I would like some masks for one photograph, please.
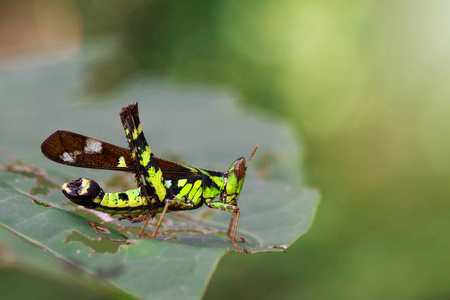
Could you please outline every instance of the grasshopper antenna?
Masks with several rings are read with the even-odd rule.
[[[252,159],[252,158],[254,155],[259,146],[259,144],[257,144],[250,157],[247,163],[246,168],[247,168],[249,164]]]

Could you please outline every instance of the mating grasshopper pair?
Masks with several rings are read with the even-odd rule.
[[[43,154],[49,159],[59,163],[78,167],[124,171],[135,173],[138,188],[116,193],[105,193],[101,187],[95,181],[85,178],[78,178],[63,185],[62,190],[65,196],[75,203],[84,207],[112,214],[122,215],[120,219],[127,219],[133,222],[145,221],[138,235],[154,238],[157,234],[166,213],[172,211],[189,210],[198,208],[204,204],[211,208],[232,212],[232,215],[227,233],[234,247],[247,253],[247,249],[237,246],[236,240],[245,241],[245,239],[236,237],[240,213],[237,203],[245,179],[247,167],[258,146],[254,150],[248,162],[242,157],[233,162],[228,171],[224,172],[211,171],[193,167],[155,157],[148,145],[143,133],[138,113],[138,106],[136,102],[127,106],[122,109],[120,116],[129,145],[129,149],[124,148],[71,132],[65,131],[57,131],[45,140],[41,147]],[[144,232],[148,223],[158,212],[162,214],[152,235],[148,236]]]

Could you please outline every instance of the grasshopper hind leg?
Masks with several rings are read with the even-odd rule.
[[[126,135],[130,150],[132,151],[136,167],[136,180],[138,185],[141,189],[142,196],[146,198],[151,211],[148,215],[142,217],[141,221],[146,220],[139,233],[139,236],[149,237],[145,234],[145,230],[150,220],[156,215],[158,208],[164,204],[164,200],[168,194],[168,190],[161,170],[155,160],[152,152],[147,142],[143,133],[141,124],[139,119],[137,103],[126,106],[122,110],[120,116]],[[158,229],[163,216],[158,223],[157,229]],[[149,238],[153,238],[156,234],[155,233]]]

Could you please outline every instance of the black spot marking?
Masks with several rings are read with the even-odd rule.
[[[118,197],[120,200],[128,201],[129,199],[128,194],[126,193],[120,193],[119,192]]]

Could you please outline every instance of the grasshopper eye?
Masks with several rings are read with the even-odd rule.
[[[237,162],[236,163],[234,167],[234,173],[237,179],[240,180],[243,178],[244,178],[246,171],[245,161],[246,160],[242,159]]]

